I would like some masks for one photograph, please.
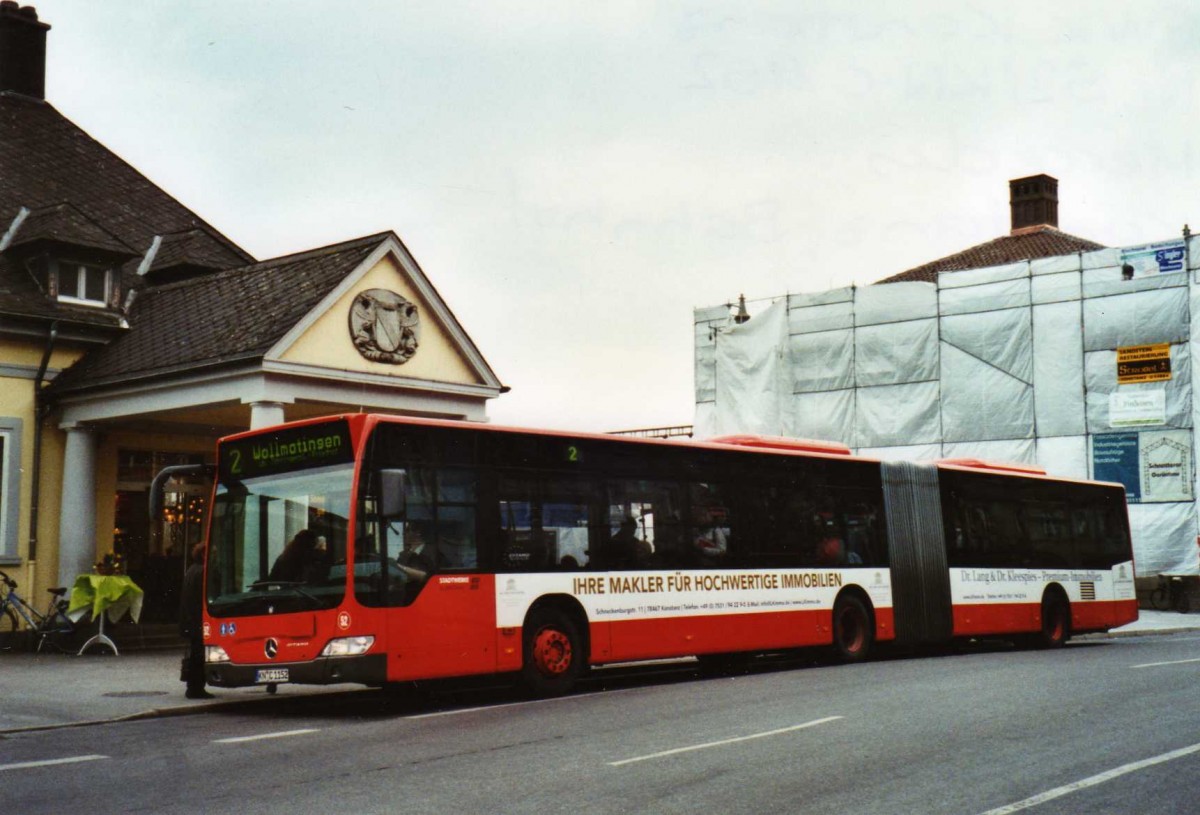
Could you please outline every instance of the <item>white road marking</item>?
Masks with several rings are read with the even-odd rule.
[[[1114,779],[1123,775],[1200,752],[1200,743],[1189,746],[1147,759],[1123,765],[1102,773],[1039,794],[1025,800],[987,811],[980,815],[1005,815],[1034,807],[1046,802]]]
[[[282,738],[319,732],[319,729],[308,728],[310,729],[302,729],[261,734],[251,736],[235,737],[213,740],[213,743],[224,744],[238,743],[269,739]]]
[[[415,714],[404,718],[414,720],[449,716],[484,711],[496,710],[513,707],[520,707],[566,701],[576,697],[565,696],[535,700],[481,706],[438,711],[422,714]]]
[[[108,759],[110,756],[93,754],[94,755],[87,755],[46,760],[17,763],[4,765],[0,765],[0,772],[7,771],[42,767],[77,763],[97,760]]]
[[[1139,664],[1130,667],[1136,669],[1141,668],[1156,667],[1174,665],[1196,663],[1200,662],[1200,658],[1187,659]]]
[[[762,738],[778,735],[812,727],[844,718],[840,716],[832,716],[801,724],[769,731],[672,749],[638,757],[609,762],[609,766],[616,767],[638,762],[694,751],[716,747]]]

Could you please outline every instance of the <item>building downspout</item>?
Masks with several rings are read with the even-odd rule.
[[[36,561],[37,557],[40,487],[41,455],[44,419],[47,414],[46,404],[43,394],[43,384],[57,336],[58,324],[57,319],[50,326],[42,359],[34,381],[34,437],[32,471],[30,523],[28,561]]]

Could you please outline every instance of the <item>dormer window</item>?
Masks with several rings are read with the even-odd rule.
[[[58,298],[60,302],[100,307],[107,307],[112,294],[112,269],[91,264],[64,261],[60,261],[56,264],[58,268]]]

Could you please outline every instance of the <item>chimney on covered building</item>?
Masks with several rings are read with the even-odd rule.
[[[1011,229],[1013,233],[1028,227],[1047,226],[1058,228],[1058,212],[1057,179],[1045,174],[1033,176],[1010,180]]]
[[[45,99],[45,77],[46,33],[51,26],[38,21],[36,9],[31,6],[22,7],[13,0],[3,0],[0,4],[0,93],[11,92],[41,100]]]

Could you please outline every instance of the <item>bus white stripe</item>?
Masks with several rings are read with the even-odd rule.
[[[86,755],[46,760],[0,765],[0,772],[7,771],[77,763],[98,760],[107,759],[110,757],[105,755],[91,754],[93,755]]]
[[[782,734],[812,727],[844,718],[840,716],[832,716],[784,728],[759,733],[677,748],[637,757],[609,762],[609,766],[616,767],[638,762],[665,757],[677,754],[727,745]]]
[[[1005,815],[1034,807],[1046,802],[1111,780],[1115,778],[1159,764],[1200,752],[1200,743],[1188,746],[1147,759],[1123,765],[1108,771],[1039,794],[1028,799],[987,811],[980,815]]]

